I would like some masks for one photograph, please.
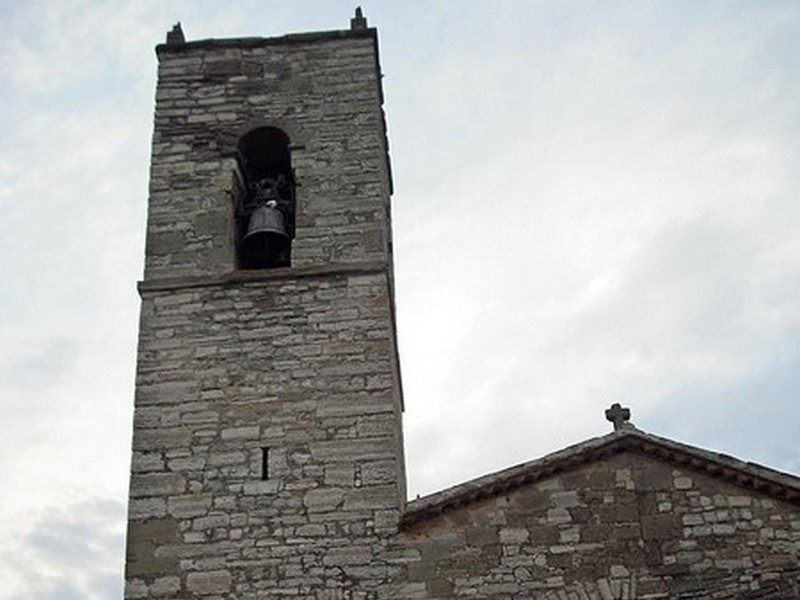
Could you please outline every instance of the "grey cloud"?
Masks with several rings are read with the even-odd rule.
[[[800,472],[800,447],[796,444],[787,444],[786,441],[797,437],[797,420],[788,416],[796,412],[797,392],[800,385],[800,326],[786,331],[773,345],[771,355],[765,365],[732,384],[721,384],[711,377],[684,381],[681,386],[648,412],[647,418],[663,426],[663,434],[723,451],[738,447],[739,457],[790,472]]]
[[[0,552],[0,565],[10,566],[15,572],[15,576],[6,582],[7,586],[16,579],[25,581],[25,590],[4,589],[0,595],[5,600],[21,600],[33,597],[56,600],[110,600],[122,597],[122,569],[121,560],[124,549],[124,505],[115,500],[96,498],[65,506],[50,506],[39,519],[30,524],[28,531],[18,539],[6,540],[6,549]]]

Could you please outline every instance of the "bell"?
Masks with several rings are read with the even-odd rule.
[[[289,262],[289,237],[286,232],[286,228],[282,211],[273,206],[263,205],[255,209],[250,217],[247,232],[241,241],[239,251],[240,264],[243,268],[254,269],[288,266]]]

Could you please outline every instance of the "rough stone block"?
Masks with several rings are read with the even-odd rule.
[[[520,544],[526,542],[529,538],[529,532],[527,529],[517,528],[502,528],[499,532],[499,539],[502,544]]]
[[[323,488],[310,490],[303,496],[303,503],[309,512],[326,512],[336,510],[340,508],[345,495],[345,491],[337,488]]]
[[[164,498],[160,497],[154,497],[150,498],[131,498],[129,502],[129,518],[136,520],[142,520],[152,518],[163,517],[166,513],[166,502]]]
[[[200,516],[206,514],[212,506],[213,500],[213,495],[209,493],[199,493],[186,495],[170,497],[168,501],[168,510],[171,515],[180,518],[187,518]]]
[[[148,594],[148,587],[143,580],[136,578],[130,578],[126,581],[124,594],[126,599],[133,599],[146,598]]]
[[[660,515],[646,516],[641,518],[642,535],[645,540],[663,540],[676,539],[681,537],[683,529],[680,515]]]
[[[388,486],[374,486],[355,489],[348,491],[345,497],[344,506],[344,510],[348,511],[353,510],[384,509],[392,506],[396,503],[398,490],[393,484]]]
[[[131,479],[131,498],[137,498],[151,496],[162,496],[176,494],[180,494],[186,490],[186,480],[180,474],[172,473],[150,473],[152,474],[133,475]]]
[[[171,518],[158,518],[145,521],[129,521],[128,527],[127,564],[126,573],[128,577],[152,577],[160,575],[171,575],[175,574],[178,562],[175,558],[156,556],[158,548],[170,544],[176,543],[179,539],[179,529],[177,521]]]
[[[165,597],[173,595],[180,591],[181,583],[179,576],[169,576],[158,578],[149,586],[149,593],[156,597]]]
[[[243,487],[243,493],[246,495],[270,495],[275,494],[279,491],[280,483],[275,480],[268,480],[266,481],[254,481],[245,483]]]
[[[215,595],[227,593],[230,589],[232,580],[230,572],[221,570],[216,571],[200,572],[189,573],[187,576],[187,590],[199,596],[208,595]]]
[[[373,551],[369,546],[361,545],[348,545],[341,547],[335,547],[328,550],[322,562],[327,566],[364,565],[369,564],[373,557]]]

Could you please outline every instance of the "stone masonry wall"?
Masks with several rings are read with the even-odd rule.
[[[145,279],[218,274],[234,270],[231,182],[235,166],[234,153],[241,136],[258,126],[273,126],[283,129],[290,137],[292,161],[297,181],[296,237],[292,252],[294,267],[387,260],[389,243],[389,206],[390,186],[375,31],[363,31],[298,35],[274,39],[209,41],[159,47],[159,77],[156,100],[145,269]]]
[[[405,502],[400,389],[393,318],[389,208],[390,185],[375,30],[299,34],[282,38],[190,42],[160,46],[144,281],[139,285],[142,297],[130,493],[126,598],[368,598],[396,568],[377,559],[394,533]],[[291,268],[257,272],[237,272],[234,245],[232,182],[238,140],[251,129],[273,126],[287,132],[296,179],[296,227]]]
[[[506,600],[525,598],[552,600],[690,598],[756,598],[787,599],[800,597],[798,558],[800,554],[800,508],[719,481],[702,474],[688,472],[631,452],[607,458],[567,473],[418,523],[401,536],[396,552],[407,564],[406,580],[387,597],[439,599],[464,598]]]
[[[126,598],[367,598],[391,570],[376,560],[394,533],[404,499],[400,412],[387,279],[383,272],[341,274],[331,273],[178,289],[143,289],[129,518]],[[262,448],[268,448],[268,478],[262,479]]]

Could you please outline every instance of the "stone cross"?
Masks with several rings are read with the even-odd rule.
[[[618,403],[614,403],[610,408],[605,411],[605,416],[607,420],[613,423],[614,427],[614,432],[629,426],[628,422],[630,418],[630,408],[624,408]]]

